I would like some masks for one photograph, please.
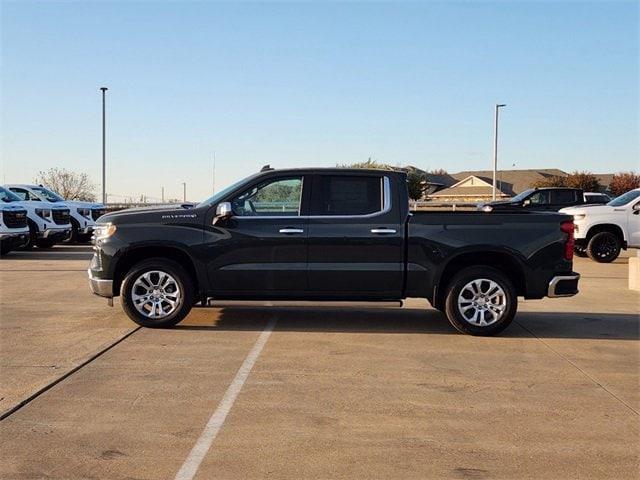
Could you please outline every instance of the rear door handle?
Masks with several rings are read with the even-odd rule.
[[[375,229],[371,229],[371,233],[376,234],[393,234],[397,233],[395,229],[383,228],[373,228]]]
[[[279,230],[279,233],[286,234],[300,234],[304,233],[304,230],[303,229],[291,228],[283,228]]]

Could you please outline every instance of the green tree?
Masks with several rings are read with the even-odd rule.
[[[416,201],[421,199],[423,195],[425,186],[425,182],[426,180],[424,175],[414,171],[407,174],[407,182],[408,194],[410,199]]]

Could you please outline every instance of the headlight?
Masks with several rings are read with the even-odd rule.
[[[116,231],[116,226],[110,223],[96,226],[94,230],[94,235],[96,240],[100,240],[105,239],[113,235]]]
[[[36,210],[35,208],[35,213],[42,218],[50,221],[51,217],[51,210],[49,209],[43,209],[37,208]]]
[[[77,208],[77,210],[78,214],[85,217],[89,217],[90,215],[90,209],[88,208]]]
[[[576,221],[580,221],[584,219],[586,215],[584,214],[576,214],[578,215],[573,215],[574,222]]]

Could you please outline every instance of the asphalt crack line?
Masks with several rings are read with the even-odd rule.
[[[640,413],[622,399],[593,377],[568,358],[556,350],[541,338],[529,329],[517,321],[515,321],[518,325],[530,334],[530,335],[538,340],[545,346],[559,357],[571,365],[586,377],[631,411],[638,416]]]
[[[95,360],[142,328],[143,327],[138,326],[121,337],[114,342],[92,355],[84,361],[77,365],[67,372],[41,388],[6,411],[0,413],[0,422],[22,408],[53,387]]]
[[[208,452],[225,421],[251,371],[270,336],[276,324],[276,319],[271,319],[246,357],[224,395],[218,406],[208,421],[202,433],[175,477],[175,480],[193,480],[204,458]]]

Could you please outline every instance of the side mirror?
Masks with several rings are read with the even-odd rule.
[[[231,217],[233,213],[231,203],[227,202],[222,202],[217,205],[216,210],[216,214],[213,221],[214,226],[219,221],[227,219]]]
[[[633,214],[638,215],[640,214],[640,203],[636,203],[632,208],[633,212]]]
[[[531,203],[532,203],[530,199],[527,199],[522,202],[522,206],[526,207],[531,205]]]

